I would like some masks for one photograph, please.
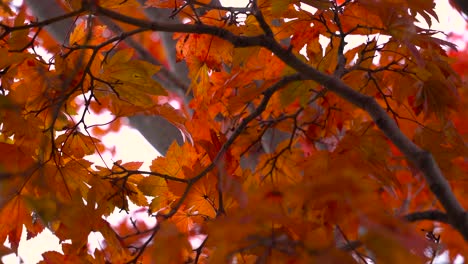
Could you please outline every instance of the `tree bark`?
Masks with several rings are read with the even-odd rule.
[[[465,19],[468,18],[468,1],[464,0],[450,0],[454,6],[456,6],[459,11],[464,14]]]

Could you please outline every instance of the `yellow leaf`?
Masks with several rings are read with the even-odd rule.
[[[149,196],[157,196],[162,194],[168,190],[166,180],[160,177],[156,176],[147,176],[149,177],[145,177],[139,181],[137,185],[138,187],[144,195]]]
[[[74,10],[79,10],[82,6],[82,1],[80,0],[65,0],[66,5],[69,9]]]
[[[280,16],[287,10],[290,3],[290,0],[272,0],[271,7],[271,12],[273,16]]]
[[[41,219],[39,220],[45,223],[50,223],[56,220],[57,212],[57,203],[54,199],[47,197],[40,198],[30,197],[26,197],[26,201],[29,206],[34,209],[35,215]]]
[[[87,33],[85,29],[86,22],[85,21],[81,21],[80,23],[76,25],[73,31],[70,35],[69,40],[69,44],[72,46],[76,44],[84,44],[84,41]]]
[[[125,186],[128,198],[136,205],[141,206],[148,206],[148,201],[144,194],[143,194],[137,186],[137,184],[138,180],[136,179],[143,177],[142,175],[132,175],[128,180]]]
[[[11,8],[10,5],[11,0],[2,0],[4,1],[0,1],[0,16],[6,17],[7,16],[13,16],[14,14],[14,13]]]
[[[134,51],[131,49],[123,49],[118,51],[109,58],[106,61],[106,67],[111,67],[111,68],[127,62],[133,57]]]
[[[106,255],[109,257],[105,258],[111,263],[128,263],[133,257],[131,251],[123,246],[122,240],[116,233],[112,227],[107,221],[103,219],[98,219],[95,224],[100,232],[103,236],[105,240],[106,248],[105,246]]]
[[[163,193],[162,194],[161,192],[159,196],[154,197],[151,201],[150,206],[149,204],[149,209],[152,213],[157,212],[165,208],[168,208],[177,198],[169,191]]]
[[[126,8],[135,7],[139,6],[139,3],[135,0],[123,0],[125,1],[119,0],[104,0],[106,1],[101,1],[99,2],[100,6],[107,8],[114,9]]]
[[[105,34],[106,26],[99,26],[101,25],[90,27],[87,23],[85,19],[75,26],[75,27],[72,33],[70,34],[69,43],[71,46],[76,45],[82,45],[86,44],[90,45],[95,44],[100,44],[107,39]],[[103,51],[109,49],[104,46]]]
[[[390,264],[397,263],[424,263],[422,259],[418,256],[413,253],[398,240],[394,237],[390,236],[387,234],[380,234],[377,232],[372,230],[367,233],[362,239],[362,240],[367,246],[370,250],[375,256],[375,260],[381,263],[386,263]]]
[[[313,82],[303,81],[296,81],[298,82],[293,82],[289,84],[281,91],[280,96],[280,102],[283,107],[287,106],[292,103],[297,99],[298,99],[301,106],[305,107],[309,99],[310,95],[312,89],[316,88],[317,83]]]
[[[194,79],[196,80],[196,81],[193,88],[194,96],[202,98],[205,98],[207,95],[207,91],[209,87],[210,78],[208,72],[209,70],[206,64],[203,64],[200,68],[197,74]]]
[[[20,63],[21,62],[28,58],[34,59],[34,55],[27,53],[25,53],[9,52],[7,48],[0,48],[0,58],[2,58],[0,61],[0,69],[4,69],[11,65]]]
[[[138,103],[138,100],[144,100],[150,104],[148,95],[167,95],[166,90],[157,82],[153,79],[153,75],[159,71],[160,67],[141,60],[131,60],[133,54],[133,50],[127,49],[125,50],[120,50],[107,61],[103,68],[102,78],[109,81],[115,90],[123,97],[134,103]]]
[[[250,15],[246,17],[245,24],[246,30],[243,31],[243,33],[247,36],[256,36],[264,34],[263,30],[261,28],[258,23],[258,22],[255,17],[256,16]]]

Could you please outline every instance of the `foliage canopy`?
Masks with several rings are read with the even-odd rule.
[[[468,252],[467,179],[467,91],[462,69],[466,65],[452,43],[435,37],[437,32],[417,24],[419,20],[430,26],[437,15],[432,0],[343,0],[339,1],[281,0],[251,0],[246,7],[228,7],[212,1],[114,0],[71,0],[61,3],[67,12],[49,19],[37,20],[25,6],[13,8],[4,0],[0,6],[0,75],[1,81],[0,110],[0,241],[9,240],[12,251],[17,251],[24,225],[30,239],[48,227],[62,242],[63,254],[51,251],[43,254],[44,263],[364,263],[371,259],[381,263],[419,263],[432,259],[447,249],[451,257]],[[172,142],[162,157],[155,157],[149,170],[141,170],[142,161],[117,161],[107,166],[95,166],[86,157],[112,150],[100,142],[101,137],[121,127],[121,118],[137,116],[160,116],[178,129],[185,139],[183,143]],[[143,208],[158,221],[154,226],[138,220],[113,227],[104,219],[116,210],[128,210],[129,201]],[[54,24],[71,18],[76,19],[65,43],[59,43],[46,31]],[[116,119],[106,124],[92,124],[86,121],[87,114],[111,112]],[[90,232],[100,232],[106,242],[93,252],[88,252],[87,241]],[[175,51],[170,54],[162,38],[164,32],[173,33]],[[170,16],[157,19],[148,15],[150,10],[169,10]],[[37,51],[38,46],[54,56],[46,61]],[[203,242],[193,250],[189,241],[199,237]],[[181,108],[173,108],[170,100],[179,100]],[[186,65],[186,72],[178,72],[175,65]],[[360,42],[350,41],[357,36]]]

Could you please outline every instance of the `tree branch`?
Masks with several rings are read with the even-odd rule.
[[[66,14],[66,12],[53,0],[38,1],[34,0],[25,0],[25,2],[29,8],[33,13],[40,21],[49,19],[54,17],[58,17]],[[59,43],[63,44],[68,43],[68,39],[69,33],[73,30],[74,26],[74,20],[71,18],[66,18],[58,21],[45,27],[45,28],[54,39]]]
[[[57,42],[63,45],[68,43],[68,36],[73,30],[75,21],[71,18],[82,11],[67,13],[57,4],[55,0],[43,0],[39,1],[33,0],[25,0],[25,2],[33,14],[37,17],[39,21],[49,21],[50,23],[44,24],[45,28]],[[137,129],[154,148],[164,155],[167,151],[171,143],[175,140],[180,144],[184,143],[180,130],[163,118],[158,116],[139,116],[129,117],[130,124]],[[185,76],[182,68],[176,68],[177,76],[172,72],[156,61],[154,57],[143,47],[130,38],[126,38],[125,42],[136,50],[141,58],[162,67],[160,73],[155,77],[157,81],[163,83],[164,87],[177,93],[182,96],[185,94],[188,86]],[[102,21],[113,31],[118,33],[119,29],[116,24],[112,24],[111,20]],[[165,39],[172,39],[172,33],[171,36],[166,36]],[[165,43],[165,45],[174,45],[171,43]],[[173,58],[169,61],[176,61]],[[175,54],[175,52],[171,52],[170,54]],[[177,70],[181,70],[182,72],[177,72]]]
[[[238,36],[225,29],[207,25],[199,24],[172,24],[168,23],[147,21],[130,17],[99,7],[97,7],[96,14],[107,16],[120,21],[140,27],[158,31],[206,34],[214,35],[232,43],[236,47],[261,46],[268,49],[288,65],[297,71],[306,78],[314,80],[354,105],[366,111],[372,118],[376,124],[390,140],[405,156],[410,161],[423,173],[430,189],[436,196],[447,212],[449,223],[462,234],[464,238],[468,241],[468,217],[464,209],[454,195],[448,183],[434,159],[430,153],[422,149],[415,144],[400,130],[395,122],[377,102],[374,98],[360,93],[354,90],[339,79],[321,72],[304,62],[290,51],[284,48],[272,38],[264,35],[254,36],[255,37]]]
[[[225,153],[242,133],[250,122],[260,115],[264,112],[268,103],[275,92],[282,88],[289,83],[295,81],[303,79],[299,74],[295,74],[291,75],[285,76],[283,78],[271,86],[262,93],[263,97],[259,105],[249,115],[242,119],[242,122],[235,129],[230,136],[222,146],[218,152],[209,165],[205,167],[202,171],[195,176],[189,180],[185,190],[181,197],[176,204],[172,207],[170,212],[162,217],[167,218],[165,219],[172,217],[179,209],[182,205],[191,188],[192,188],[195,183],[204,177],[217,166],[219,161],[223,158]]]
[[[108,17],[126,23],[155,31],[207,34],[219,37],[230,42],[236,47],[243,47],[260,46],[268,49],[289,66],[297,71],[303,78],[312,79],[351,103],[364,110],[371,116],[375,123],[398,149],[423,173],[430,189],[435,195],[446,211],[447,222],[460,232],[468,242],[468,217],[464,209],[454,195],[448,183],[431,154],[417,146],[400,130],[395,122],[377,102],[374,98],[360,93],[354,90],[338,78],[323,73],[309,65],[296,56],[289,50],[284,48],[270,36],[262,35],[252,37],[238,36],[225,29],[202,24],[185,24],[147,21],[123,15],[110,10],[95,6],[95,15]],[[34,5],[33,0],[26,0],[30,5]],[[61,13],[52,13],[50,8],[47,13],[57,15]],[[158,133],[161,129],[154,129],[152,133]],[[56,34],[63,37],[63,32],[69,32],[61,30],[62,34]],[[218,154],[222,153],[225,149],[221,149]],[[173,141],[160,139],[160,141]]]
[[[444,223],[449,223],[447,214],[443,212],[436,210],[430,210],[426,211],[416,212],[410,213],[404,216],[404,219],[410,222],[414,222],[418,221],[427,220],[436,221]]]

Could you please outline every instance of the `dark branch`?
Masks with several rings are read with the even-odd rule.
[[[207,25],[201,24],[192,25],[188,24],[178,24],[158,23],[146,21],[130,17],[99,7],[97,7],[96,14],[107,16],[125,23],[157,31],[177,32],[203,34],[208,34],[216,36],[230,42],[237,47],[261,46],[270,50],[290,67],[294,69],[305,78],[313,80],[319,83],[349,102],[366,111],[372,118],[376,124],[399,150],[423,173],[428,184],[431,190],[436,196],[446,211],[450,224],[460,232],[468,242],[468,216],[460,203],[452,192],[451,188],[431,154],[418,146],[401,131],[396,123],[378,103],[373,97],[362,94],[348,86],[341,80],[335,77],[323,73],[309,65],[273,39],[264,35],[250,37],[238,36],[225,29]]]
[[[404,219],[410,222],[422,221],[423,220],[428,220],[440,222],[449,224],[447,223],[449,223],[448,215],[443,212],[436,210],[429,210],[427,211],[415,212],[408,214],[404,216]]]

